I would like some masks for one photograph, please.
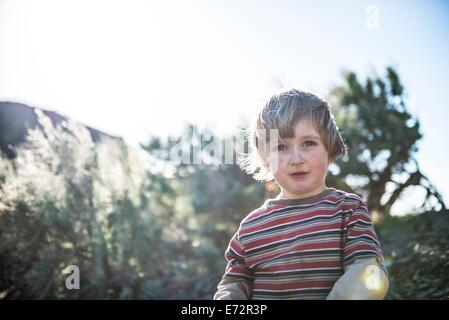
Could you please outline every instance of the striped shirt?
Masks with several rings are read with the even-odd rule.
[[[345,269],[357,259],[375,257],[382,269],[386,271],[381,249],[365,202],[357,195],[330,188],[318,195],[303,199],[291,199],[267,200],[264,205],[247,215],[242,221],[239,229],[231,240],[225,254],[228,263],[223,279],[243,281],[252,287],[252,299],[325,299],[338,279],[343,275]]]

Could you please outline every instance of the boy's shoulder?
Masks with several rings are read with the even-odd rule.
[[[342,190],[337,189],[333,189],[335,190],[335,195],[341,199],[346,203],[349,204],[353,204],[357,206],[366,206],[366,202],[365,201],[362,197],[357,194],[351,192],[347,192]]]
[[[269,214],[271,212],[282,207],[283,206],[267,206],[267,202],[266,201],[263,205],[255,209],[249,213],[242,219],[241,224],[241,225],[248,222],[255,220],[258,220]]]
[[[335,191],[327,198],[332,198],[330,199],[326,199],[331,202],[333,198],[336,208],[347,210],[355,210],[356,208],[363,207],[367,208],[367,205],[364,199],[359,195],[354,193],[341,190],[337,189],[332,189]]]
[[[366,203],[361,196],[354,193],[348,192],[341,190],[332,188],[332,192],[324,197],[313,203],[307,204],[302,204],[302,206],[313,207],[318,207],[324,204],[333,206],[337,209],[343,208],[349,210],[362,206],[366,207]],[[290,203],[286,203],[281,201],[276,201],[272,199],[268,199],[259,207],[255,209],[246,215],[242,220],[241,225],[261,220],[268,215],[274,211],[281,210],[288,207],[296,207]]]

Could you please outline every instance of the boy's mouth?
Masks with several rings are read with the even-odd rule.
[[[305,176],[308,172],[294,172],[289,175],[295,178],[300,178]]]

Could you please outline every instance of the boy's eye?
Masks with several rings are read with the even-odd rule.
[[[308,147],[316,145],[316,142],[312,141],[308,141],[310,140],[306,141],[303,143],[304,148],[305,147]]]
[[[285,151],[287,148],[288,147],[284,144],[279,144],[279,146],[278,144],[276,148],[277,150],[278,151]]]

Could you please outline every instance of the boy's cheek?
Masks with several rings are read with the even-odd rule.
[[[275,175],[283,174],[288,172],[288,162],[281,160],[283,159],[278,159],[278,161],[270,161],[269,165],[269,169],[272,174]]]
[[[330,165],[330,161],[327,155],[328,154],[318,153],[313,153],[309,155],[309,163],[323,167],[327,167]]]

